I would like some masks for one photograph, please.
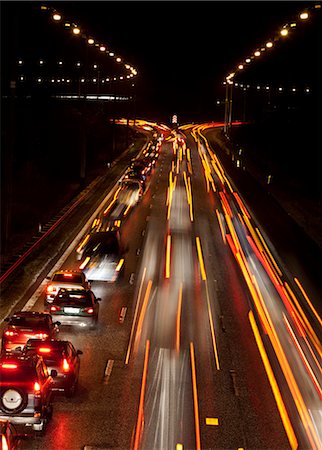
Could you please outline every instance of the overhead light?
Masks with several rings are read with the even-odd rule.
[[[249,59],[248,57],[245,61],[246,63],[250,63],[251,61],[250,57]]]
[[[61,19],[61,15],[57,13],[56,13],[52,16],[53,18],[53,20],[58,21],[62,20]]]
[[[100,51],[104,52],[106,49],[106,47],[104,46],[100,46]]]
[[[94,39],[90,38],[89,38],[87,42],[89,43],[87,44],[93,45],[94,43]]]
[[[260,51],[255,51],[254,54],[256,57],[260,56],[261,52],[260,54]]]
[[[73,28],[73,34],[77,35],[80,34],[80,29],[76,27],[77,28]]]
[[[242,70],[244,67],[241,63],[238,67],[238,69]]]
[[[285,28],[281,30],[280,33],[282,36],[287,36],[288,34],[288,30]]]
[[[266,43],[266,47],[268,48],[272,48],[273,47],[273,43],[270,41]]]

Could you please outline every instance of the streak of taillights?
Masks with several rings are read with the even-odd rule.
[[[249,311],[249,318],[258,348],[266,371],[272,390],[283,424],[285,430],[292,450],[298,449],[298,443],[292,426],[284,403],[280,392],[272,369],[267,355],[257,326],[255,320],[254,316],[252,311]]]
[[[211,332],[213,347],[215,358],[216,366],[217,370],[220,370],[219,357],[219,355],[217,347],[215,331],[213,318],[212,313],[209,296],[207,280],[205,284],[206,290],[207,304],[209,320]]]
[[[319,440],[313,423],[295,379],[290,366],[284,352],[271,318],[264,302],[256,302],[256,305],[258,313],[266,324],[266,330],[272,344],[275,354],[276,355],[290,390],[308,439],[313,450],[318,450],[319,446]],[[257,284],[256,280],[253,281]]]
[[[107,207],[104,211],[103,214],[106,215],[110,210],[115,203],[117,199],[115,198],[114,198]]]
[[[88,255],[83,262],[79,267],[80,270],[83,270],[86,266],[88,263],[90,259],[90,258]]]
[[[81,243],[77,249],[76,251],[79,253],[85,245],[89,239],[90,237],[89,233]]]
[[[233,192],[233,194],[235,197],[240,208],[245,216],[249,219],[251,218],[250,214],[248,213],[247,209],[240,198],[239,194],[237,192]]]
[[[171,235],[169,235],[167,236],[166,249],[166,255],[165,272],[165,278],[170,278],[171,260]]]
[[[127,215],[132,206],[130,203],[130,206],[129,204],[123,214],[124,217]]]
[[[265,241],[258,228],[256,228],[256,231],[265,249],[265,250],[274,266],[276,270],[280,277],[282,277],[282,273],[278,266],[269,249]]]
[[[152,287],[152,280],[149,280],[148,283],[146,290],[145,295],[143,302],[141,311],[138,322],[137,329],[137,334],[136,339],[137,337],[137,343],[139,343],[142,331],[144,318],[145,318],[146,311]]]
[[[322,351],[321,344],[318,338],[308,320],[305,314],[298,301],[287,282],[284,283],[288,294],[289,294],[291,299],[294,303],[295,304],[295,308],[294,308],[298,313],[298,317],[301,322],[303,327],[306,331],[307,335],[309,336],[317,351],[321,359],[322,353]]]
[[[136,306],[133,319],[131,331],[129,341],[126,357],[125,362],[125,364],[128,364],[129,360],[131,347],[133,338],[135,325],[138,313],[139,306],[140,302],[143,285],[146,273],[146,268],[145,266],[143,273],[140,285],[137,299],[136,304]]]
[[[116,272],[119,272],[121,269],[124,263],[124,258],[121,258],[115,269]]]
[[[193,342],[190,342],[190,351],[191,361],[192,379],[193,393],[194,409],[195,425],[196,445],[195,450],[201,450],[200,429],[199,414],[198,401],[197,388],[196,373],[195,358],[194,347]]]
[[[321,399],[322,399],[322,391],[318,381],[308,361],[298,340],[296,337],[294,332],[287,318],[283,312],[283,318],[287,329],[304,364],[310,377],[311,377],[313,383]]]
[[[180,347],[180,329],[181,319],[182,299],[182,293],[183,287],[181,282],[180,285],[179,294],[177,310],[176,329],[176,349],[177,353],[179,353]]]
[[[317,312],[314,307],[304,289],[301,284],[297,278],[294,278],[294,280],[298,286],[302,294],[309,306],[313,313],[317,319],[320,325],[321,327],[322,325],[322,320]]]
[[[224,208],[225,213],[231,217],[233,216],[232,211],[228,202],[223,192],[221,191],[220,190],[219,194],[222,204],[223,210]]]
[[[148,363],[150,346],[150,342],[148,339],[146,342],[144,362],[142,378],[141,390],[137,422],[136,428],[134,445],[133,449],[138,450],[142,434],[142,427],[144,419],[144,403],[146,384],[147,379]]]
[[[205,281],[207,279],[205,270],[204,263],[201,246],[199,237],[196,237],[196,241],[198,257],[200,266],[201,276],[203,281]]]

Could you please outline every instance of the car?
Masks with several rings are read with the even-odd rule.
[[[52,316],[47,312],[25,311],[20,311],[14,313],[11,317],[7,317],[5,320],[7,323],[4,329],[2,337],[2,351],[8,352],[21,351],[29,338],[41,338],[39,339],[54,338],[58,336],[60,322],[53,322]]]
[[[21,438],[25,438],[25,436],[18,434],[16,429],[14,425],[8,420],[0,420],[0,440],[1,438],[0,445],[0,450],[19,450],[21,447]]]
[[[53,387],[53,391],[63,392],[68,398],[75,394],[78,384],[80,365],[80,355],[84,353],[80,350],[76,350],[72,343],[66,340],[59,340],[53,339],[49,340],[33,339],[29,339],[24,349],[24,354],[36,353],[42,357],[49,371],[53,370],[53,369],[57,371],[57,375],[54,379]]]
[[[128,179],[120,182],[120,190],[117,197],[118,202],[127,206],[132,206],[139,202],[143,194],[143,189],[141,184],[139,180],[132,179]]]
[[[45,306],[48,310],[48,307],[52,302],[55,296],[58,292],[60,288],[90,289],[90,284],[87,279],[85,274],[79,270],[60,270],[55,272],[54,272],[52,276],[47,278],[49,282],[46,287],[46,291]]]
[[[123,180],[127,180],[132,179],[139,181],[141,184],[143,191],[145,191],[146,187],[146,175],[143,174],[139,171],[134,170],[130,169],[124,175]]]
[[[99,305],[100,298],[96,298],[92,290],[88,290],[61,288],[50,306],[50,313],[63,325],[78,326],[80,327],[95,328],[98,321]]]
[[[13,424],[29,426],[35,431],[44,431],[47,421],[51,418],[53,409],[52,404],[52,393],[53,379],[58,373],[53,369],[50,374],[42,358],[35,354],[28,356],[9,355],[4,352],[0,358],[0,420],[8,420]]]
[[[118,279],[121,273],[124,269],[124,255],[125,251],[123,247],[118,229],[101,232],[92,233],[89,238],[83,249],[81,259],[82,261],[79,267],[86,275],[91,282],[95,281],[114,282]]]

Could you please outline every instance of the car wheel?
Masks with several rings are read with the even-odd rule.
[[[0,402],[0,406],[3,411],[9,414],[16,414],[22,411],[26,407],[28,400],[28,395],[23,390],[12,387],[8,387],[1,392]]]

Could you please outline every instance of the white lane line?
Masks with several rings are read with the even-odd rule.
[[[122,307],[122,308],[119,315],[119,323],[123,323],[124,322],[127,311],[127,307]]]
[[[108,359],[106,366],[104,374],[104,384],[107,384],[109,380],[109,378],[111,374],[114,362],[114,360],[110,359],[109,361]]]

